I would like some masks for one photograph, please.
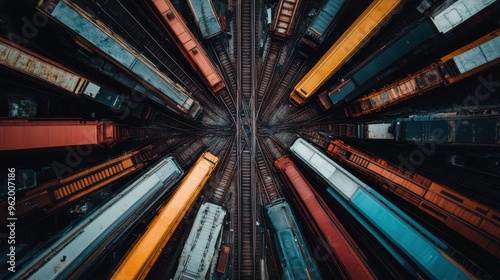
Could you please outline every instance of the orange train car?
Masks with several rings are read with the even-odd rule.
[[[94,166],[82,170],[60,180],[53,180],[25,193],[24,197],[18,197],[16,204],[16,216],[21,217],[29,214],[32,210],[39,209],[43,209],[47,213],[51,212],[100,188],[121,179],[137,170],[142,168],[144,164],[135,162],[134,158],[139,152],[135,151]],[[6,209],[7,205],[7,200],[0,201],[0,207]],[[1,212],[1,216],[7,215],[7,212]],[[1,221],[6,222],[6,217]]]
[[[332,267],[330,269],[334,275],[339,275],[343,279],[376,279],[367,265],[365,257],[360,251],[351,238],[349,234],[323,200],[310,184],[292,161],[288,157],[284,156],[275,161],[276,166],[280,172],[284,181],[295,198],[301,210],[301,214],[305,216],[304,221],[312,232],[316,236],[320,239],[331,260]]]
[[[395,166],[379,158],[374,157],[348,145],[339,140],[333,140],[328,147],[328,153],[333,157],[350,165],[379,183],[382,187],[406,200],[479,246],[497,258],[500,258],[500,213],[495,209],[472,200],[449,188],[432,181],[425,177],[418,174],[402,171]]]
[[[147,229],[122,259],[115,272],[112,279],[144,279],[158,258],[163,248],[167,243],[184,216],[192,205],[210,177],[219,159],[209,152],[204,152],[200,157],[184,178],[167,203],[153,220]]]
[[[170,0],[151,0],[156,10],[161,15],[162,23],[166,24],[168,33],[173,37],[176,44],[187,60],[191,65],[195,71],[199,73],[214,93],[218,92],[226,86],[216,66],[212,62],[209,56],[203,47],[186,25],[183,18],[181,16],[175,9]]]

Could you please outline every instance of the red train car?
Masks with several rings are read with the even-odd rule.
[[[142,133],[148,133],[148,131],[143,129],[134,129],[108,121],[58,120],[0,120],[0,151],[60,147],[84,145],[105,145],[112,146],[119,141],[141,136]]]
[[[280,0],[276,8],[272,23],[269,31],[273,34],[276,39],[281,39],[283,40],[289,38],[293,33],[294,25],[295,25],[299,7],[301,2],[300,0]]]
[[[225,274],[226,269],[229,257],[230,249],[230,247],[226,245],[222,245],[222,247],[220,255],[217,266],[217,272],[223,274]]]
[[[298,202],[301,209],[300,212],[308,218],[304,220],[310,230],[326,245],[324,249],[328,252],[332,265],[331,270],[338,270],[342,278],[347,279],[375,279],[375,277],[365,262],[365,258],[360,252],[356,245],[340,222],[319,195],[305,178],[294,163],[288,157],[284,156],[275,161],[276,166],[280,172],[284,181],[287,185]]]
[[[500,258],[500,213],[493,208],[470,199],[448,187],[439,184],[421,175],[411,172],[402,171],[395,165],[387,162],[380,158],[374,157],[339,140],[333,140],[328,147],[328,153],[334,158],[346,163],[367,175],[387,190],[409,202],[476,244],[497,258]]]
[[[172,4],[169,0],[152,0],[153,5],[161,16],[162,21],[167,27],[166,29],[174,40],[180,50],[196,72],[198,72],[208,84],[211,90],[215,93],[224,88],[225,86],[222,78],[220,74],[203,47],[186,25],[181,15],[177,12]]]

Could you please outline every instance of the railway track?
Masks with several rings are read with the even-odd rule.
[[[264,196],[264,205],[270,204],[275,199],[283,197],[282,193],[276,181],[272,179],[275,177],[272,173],[271,165],[275,160],[271,153],[259,141],[257,154],[256,158],[259,171],[259,177]]]
[[[236,75],[237,79],[236,88],[237,111],[236,118],[236,149],[238,157],[237,166],[238,177],[236,196],[236,213],[233,218],[236,230],[234,234],[234,256],[233,279],[260,279],[260,239],[257,235],[256,179],[252,175],[257,173],[255,164],[256,150],[256,106],[255,102],[256,98],[255,88],[256,82],[256,68],[256,44],[257,40],[256,19],[256,6],[260,5],[254,1],[241,1],[237,2],[236,17]]]
[[[261,74],[260,79],[258,82],[257,101],[257,115],[259,115],[263,101],[269,98],[269,89],[275,73],[277,61],[280,56],[281,51],[282,47],[282,43],[273,40],[271,43],[270,49],[267,55],[265,60],[264,67]]]
[[[235,267],[237,274],[235,279],[258,279],[258,263],[256,259],[257,245],[254,241],[255,237],[254,227],[255,223],[253,218],[254,212],[251,184],[252,179],[252,175],[250,163],[251,159],[251,151],[246,147],[241,154],[241,175],[239,200],[237,209],[238,225],[238,230],[235,236],[238,246],[235,254],[237,257],[237,263]]]
[[[202,140],[204,138],[192,137],[192,140],[183,145],[176,150],[176,158],[180,166],[181,166],[185,169],[189,169],[190,166],[205,149],[206,147]]]
[[[279,115],[283,109],[290,108],[289,106],[288,96],[295,81],[301,78],[305,74],[308,69],[304,66],[305,62],[305,58],[295,55],[293,59],[289,65],[282,70],[282,76],[276,88],[267,91],[274,93],[272,97],[267,104],[265,109],[262,113],[262,120],[264,123],[268,123],[272,124],[277,122],[279,119]],[[285,114],[287,112],[282,112]]]
[[[286,117],[281,119],[278,124],[285,124],[289,125],[300,124],[301,126],[314,124],[315,122],[323,120],[326,116],[321,116],[321,111],[318,107],[313,104],[309,104],[311,105],[301,107],[299,108],[295,108],[296,111],[289,113]]]
[[[230,58],[223,40],[222,38],[217,38],[211,41],[212,49],[217,55],[218,64],[221,66],[224,77],[225,75],[226,87],[230,87],[230,92],[236,92],[236,78],[233,64]]]
[[[230,114],[233,121],[235,123],[236,111],[236,103],[234,93],[237,92],[236,85],[236,79],[233,65],[228,54],[222,38],[215,38],[211,43],[212,48],[216,55],[217,62],[222,70],[221,72],[224,78],[226,85],[226,89],[221,90],[217,94],[221,103],[225,106],[227,110]]]
[[[222,171],[218,172],[217,171],[218,177],[213,180],[218,183],[211,199],[214,204],[222,205],[225,200],[225,195],[227,192],[233,181],[234,175],[236,168],[237,156],[236,145],[233,140],[230,148],[226,149],[227,152],[222,163],[218,165],[225,168]]]

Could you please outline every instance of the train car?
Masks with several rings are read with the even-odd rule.
[[[435,12],[432,17],[421,23],[401,36],[373,58],[363,62],[356,72],[348,77],[344,78],[345,82],[324,94],[328,95],[329,102],[325,109],[344,101],[350,101],[365,90],[376,83],[382,77],[378,76],[381,72],[385,76],[397,70],[397,66],[387,70],[387,68],[410,53],[423,43],[429,40],[439,34],[448,32],[487,7],[495,1],[489,0],[485,1],[465,0],[461,0],[454,3],[443,11]],[[418,51],[422,52],[422,48]]]
[[[212,62],[208,54],[204,48],[184,22],[184,20],[171,3],[170,0],[153,0],[152,2],[156,10],[161,16],[162,22],[166,24],[167,30],[184,56],[193,68],[204,80],[212,91],[214,94],[225,87],[223,79],[216,66]]]
[[[37,209],[42,210],[43,208],[44,213],[49,213],[94,191],[112,183],[142,168],[144,164],[136,161],[135,157],[140,152],[134,151],[89,168],[84,169],[59,180],[53,180],[25,193],[23,197],[19,196],[15,205],[17,217],[23,217],[32,211]],[[1,201],[0,206],[7,206],[7,201]],[[8,213],[1,213],[0,216],[6,216]],[[53,167],[61,169],[56,163]],[[2,223],[7,222],[6,218]]]
[[[148,228],[138,240],[133,245],[120,262],[111,279],[144,279],[155,262],[178,225],[194,202],[212,173],[218,161],[217,157],[208,152],[204,152],[181,182],[166,205],[160,209],[158,214],[151,222]]]
[[[437,113],[426,115],[414,115],[406,117],[397,118],[391,121],[347,123],[333,123],[329,124],[326,133],[329,137],[338,137],[364,139],[391,140],[399,142],[426,143],[434,143],[438,145],[458,145],[467,146],[471,145],[482,146],[497,146],[500,142],[500,116],[495,112],[451,112],[449,113]]]
[[[207,202],[201,206],[195,219],[191,230],[185,244],[179,261],[179,265],[175,273],[174,279],[182,280],[183,279],[205,279],[208,272],[211,267],[212,262],[215,251],[215,247],[221,234],[222,225],[226,212],[221,206]]]
[[[394,137],[395,141],[410,142],[433,142],[438,144],[475,145],[487,145],[498,146],[500,143],[500,115],[496,114],[490,115],[461,115],[457,113],[443,113],[439,114],[433,114],[421,116],[417,115],[404,118],[398,118],[394,120],[389,131]]]
[[[153,166],[149,170],[132,182],[122,191],[87,216],[83,218],[81,222],[66,231],[43,251],[35,254],[31,257],[26,257],[26,263],[19,266],[19,270],[15,275],[15,279],[64,279],[85,277],[85,273],[109,247],[122,239],[124,235],[148,213],[152,208],[175,184],[181,178],[183,171],[172,157],[166,157]]]
[[[216,271],[219,273],[224,275],[226,271],[228,260],[229,259],[230,247],[227,245],[222,245],[222,247],[221,252],[219,257],[217,266]]]
[[[399,102],[423,93],[440,86],[453,84],[466,78],[474,74],[496,65],[500,62],[500,30],[496,30],[475,41],[443,57],[437,62],[402,79],[360,98],[353,102],[345,109],[346,115],[354,117],[379,111],[385,108],[393,105]]]
[[[301,2],[300,0],[280,0],[275,10],[273,20],[270,27],[270,31],[275,39],[284,40],[288,38],[293,34],[293,30],[296,23],[296,19],[298,16],[298,10],[300,6]]]
[[[294,105],[299,106],[308,100],[321,86],[327,82],[329,78],[339,70],[349,58],[353,55],[375,34],[377,29],[396,11],[403,1],[397,0],[377,0],[372,3],[342,35],[316,64],[298,83],[290,95],[290,100]]]
[[[304,240],[302,233],[288,204],[284,199],[279,199],[266,206],[266,212],[274,231],[273,236],[274,242],[283,271],[282,278],[285,279],[321,279],[319,272],[308,248]]]
[[[296,199],[304,216],[303,222],[310,230],[315,237],[321,239],[329,258],[328,262],[333,266],[332,270],[336,271],[344,279],[375,279],[367,264],[365,258],[340,222],[321,197],[314,189],[297,167],[286,155],[275,161],[275,165],[278,169],[284,180]]]
[[[434,236],[386,199],[347,171],[303,139],[298,138],[290,148],[291,152],[311,169],[328,184],[328,192],[360,222],[406,269],[417,277],[427,277],[435,279],[470,279],[472,275],[450,257],[454,250]],[[420,275],[421,272],[427,276]]]
[[[341,8],[345,0],[327,0],[323,5],[323,6],[319,8],[311,22],[307,28],[299,43],[300,46],[307,46],[312,50],[316,50],[323,41],[328,31],[333,25],[335,17]]]
[[[15,44],[0,37],[0,64],[10,68],[29,76],[43,81],[59,88],[77,95],[81,95],[86,96],[95,101],[115,109],[119,109],[123,103],[124,97],[110,90],[106,89],[83,77],[77,74],[56,62],[33,52],[21,46]]]
[[[131,133],[148,133],[150,130],[143,128],[133,128],[108,121],[57,120],[52,120],[48,121],[40,120],[0,120],[0,151],[34,149],[86,145],[112,146],[118,142],[133,138]]]
[[[213,37],[221,33],[226,29],[222,27],[218,17],[211,0],[188,0],[187,2],[192,13],[195,19],[195,21],[204,39],[208,39]],[[228,11],[231,9],[228,7]],[[222,23],[225,24],[225,21]],[[227,4],[230,5],[230,3]]]
[[[400,169],[395,165],[387,162],[380,158],[374,157],[339,140],[333,140],[328,147],[328,153],[337,160],[344,162],[360,171],[379,183],[384,189],[393,193],[416,206],[420,209],[481,247],[494,256],[500,259],[500,213],[493,208],[470,199],[452,189],[432,181],[424,176],[411,172],[406,172]]]
[[[95,21],[80,8],[73,3],[65,0],[59,1],[49,0],[39,1],[38,9],[83,38],[88,46],[106,57],[112,61],[117,65],[139,80],[147,87],[169,102],[171,106],[167,107],[188,118],[196,119],[200,114],[202,109],[198,102],[191,97],[184,88],[170,80],[167,76],[159,71],[152,63],[106,27],[99,21]]]
[[[16,202],[16,216],[25,218],[33,211],[42,211],[47,214],[53,212],[64,206],[104,187],[114,183],[123,178],[141,169],[148,164],[165,154],[172,147],[165,138],[146,146],[138,150],[128,152],[123,155],[84,169],[69,174],[63,177],[68,172],[68,167],[56,162],[52,164],[58,178],[38,186],[36,188],[18,196]],[[6,216],[7,212],[0,213],[0,218],[5,218],[0,224],[1,225],[7,222]],[[0,207],[7,208],[7,201],[3,199],[0,203]]]

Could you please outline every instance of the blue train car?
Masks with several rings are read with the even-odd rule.
[[[115,63],[127,71],[140,80],[146,85],[157,92],[170,103],[175,110],[188,117],[194,119],[198,117],[201,112],[201,108],[198,102],[192,99],[188,94],[186,90],[171,80],[164,74],[158,71],[155,66],[122,40],[110,32],[103,26],[98,25],[94,22],[82,11],[73,4],[62,1],[55,3],[51,0],[40,2],[39,8],[56,20],[88,41],[95,48],[108,57]]]
[[[222,32],[222,28],[214,8],[211,0],[188,0],[189,7],[195,19],[196,24],[200,30],[202,35],[205,39],[213,37],[221,33]]]
[[[422,227],[402,211],[371,188],[355,177],[300,137],[290,148],[291,152],[312,169],[329,185],[328,192],[360,222],[408,271],[418,277],[422,277],[419,273],[423,273],[431,279],[468,279],[472,276],[462,267],[452,260],[446,253],[450,253],[454,250],[448,246]]]
[[[350,95],[359,87],[363,85],[376,75],[408,53],[425,41],[437,34],[437,31],[433,25],[431,20],[427,20],[413,29],[394,43],[392,45],[369,62],[352,76],[340,89],[329,94],[330,101],[335,105],[345,99],[349,100],[355,97]]]
[[[319,10],[314,17],[311,23],[306,30],[301,40],[300,44],[306,45],[315,51],[323,41],[330,26],[331,27],[335,17],[344,3],[344,0],[327,0],[324,4]]]
[[[271,204],[266,206],[268,216],[274,230],[274,238],[280,261],[283,271],[283,279],[321,279],[317,267],[304,241],[304,239],[290,208],[285,199],[281,199]]]
[[[432,17],[421,23],[392,43],[391,46],[381,52],[374,58],[367,62],[350,77],[344,78],[345,82],[328,93],[329,100],[334,105],[342,101],[350,101],[368,87],[373,86],[376,81],[372,81],[377,75],[385,70],[392,64],[398,61],[427,40],[440,33],[447,33],[494,2],[491,0],[482,1],[468,0],[460,0],[443,10],[435,12]],[[323,105],[328,109],[331,105]],[[396,69],[390,70],[395,71]]]
[[[500,115],[494,115],[490,116],[486,115],[474,115],[468,116],[455,113],[440,113],[442,114],[419,115],[402,118],[398,118],[392,122],[390,129],[396,141],[421,142],[435,142],[439,144],[467,144],[490,145],[496,145],[500,144]]]

